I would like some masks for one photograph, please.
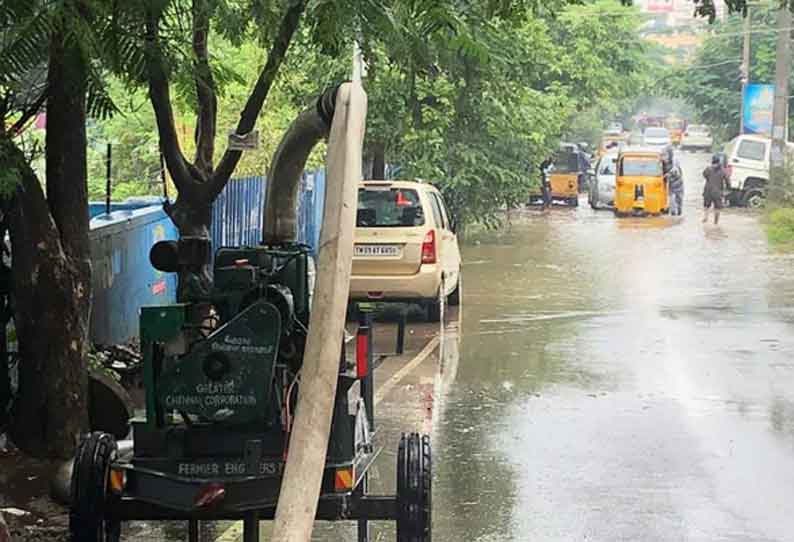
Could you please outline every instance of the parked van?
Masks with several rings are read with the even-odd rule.
[[[735,138],[725,145],[725,151],[730,188],[728,199],[731,205],[756,208],[763,204],[769,177],[772,141],[767,137],[756,135],[743,134]],[[794,153],[794,144],[787,142],[787,149],[789,153]]]
[[[417,303],[425,307],[430,321],[439,321],[443,304],[457,305],[460,301],[461,259],[454,222],[439,191],[429,184],[412,181],[364,181],[359,187],[354,253],[350,286],[350,301],[406,302]]]

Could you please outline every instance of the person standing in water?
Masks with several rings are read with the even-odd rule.
[[[670,210],[672,216],[681,216],[683,208],[684,185],[684,181],[681,167],[677,160],[673,158],[669,171],[666,173],[671,201]]]
[[[704,200],[704,212],[703,223],[707,222],[710,208],[714,206],[714,225],[718,224],[720,214],[723,204],[723,195],[728,183],[728,177],[721,163],[720,157],[717,154],[712,157],[711,165],[703,171],[703,175],[705,182],[703,194]]]
[[[541,186],[543,201],[542,209],[545,211],[550,207],[552,202],[551,191],[551,173],[554,167],[552,158],[548,158],[540,164],[541,176]]]

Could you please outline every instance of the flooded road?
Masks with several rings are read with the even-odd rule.
[[[384,448],[370,475],[370,490],[387,495],[395,491],[396,444],[402,431],[432,432],[434,455],[433,535],[435,542],[570,541],[790,541],[794,517],[794,276],[790,270],[794,257],[770,250],[757,216],[741,210],[726,210],[720,226],[701,224],[701,176],[709,155],[681,155],[687,183],[684,218],[615,219],[611,212],[580,209],[557,208],[545,215],[534,209],[513,214],[511,228],[464,248],[464,303],[461,311],[451,310],[446,327],[410,321],[405,356],[394,356],[394,318],[376,324],[375,349],[383,363],[376,371],[376,443]],[[125,540],[185,540],[185,525],[130,525]],[[203,525],[202,542],[231,542],[241,539],[241,523],[219,522]],[[356,540],[353,523],[318,523],[313,541]],[[376,522],[372,541],[395,541],[393,522]],[[262,541],[269,540],[270,524],[262,523]]]
[[[684,218],[615,219],[610,212],[556,208],[548,216],[532,210],[514,217],[512,230],[465,249],[463,333],[457,377],[435,426],[434,538],[438,541],[619,540],[791,541],[794,522],[794,278],[790,270],[792,259],[769,250],[759,219],[739,210],[724,211],[720,227],[701,224],[701,173],[709,155],[682,154],[687,188]]]

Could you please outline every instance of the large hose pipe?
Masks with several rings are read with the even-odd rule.
[[[335,110],[338,86],[328,89],[319,96],[315,105],[301,112],[291,124],[281,141],[275,153],[268,176],[263,217],[263,240],[265,244],[279,244],[293,242],[297,239],[297,209],[300,181],[307,160],[312,150],[319,141],[328,137]]]

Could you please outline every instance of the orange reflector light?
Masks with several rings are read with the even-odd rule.
[[[353,467],[347,467],[345,468],[337,469],[335,475],[335,491],[339,492],[350,491],[352,490],[354,481],[354,471]]]
[[[209,483],[202,488],[196,496],[194,500],[194,508],[202,508],[211,506],[223,499],[225,496],[225,489],[222,483]]]
[[[126,484],[126,471],[122,469],[114,469],[110,470],[109,477],[109,481],[110,489],[113,493],[120,494],[122,493]]]

